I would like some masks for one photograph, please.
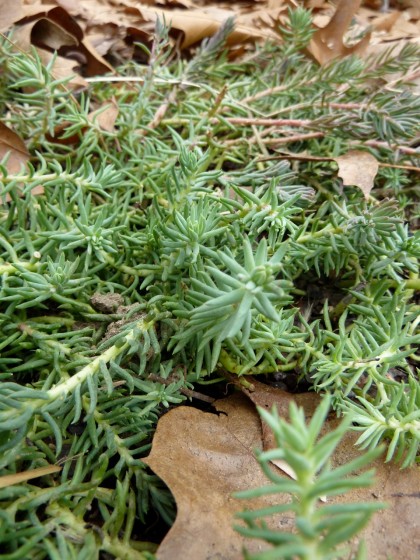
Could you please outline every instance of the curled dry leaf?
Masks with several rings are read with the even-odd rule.
[[[79,76],[75,76],[76,68],[83,67],[84,73],[88,76],[102,74],[114,69],[94,50],[79,24],[62,8],[58,6],[42,5],[36,5],[25,6],[25,15],[13,35],[13,42],[22,50],[29,52],[32,46],[36,47],[42,61],[45,65],[50,62],[54,52],[58,54],[52,72],[58,78],[73,76],[69,86],[76,87],[84,87],[87,83]]]
[[[373,497],[389,504],[388,509],[376,513],[361,535],[367,542],[370,560],[381,560],[388,557],[414,559],[419,557],[420,547],[416,550],[411,547],[413,542],[420,543],[420,526],[416,512],[420,495],[417,490],[420,486],[420,470],[417,466],[400,472],[398,465],[391,463],[384,464],[384,457],[379,457],[372,465],[376,470],[375,484],[374,488],[357,489],[346,495],[327,499],[329,504],[360,501],[371,501]],[[256,405],[271,411],[273,405],[277,408],[279,415],[287,419],[289,415],[289,407],[291,400],[304,409],[307,423],[311,419],[320,401],[319,395],[312,393],[291,394],[275,387],[271,387],[252,379],[252,390],[241,389]],[[332,458],[332,466],[336,468],[351,461],[359,456],[360,452],[356,445],[359,433],[350,430],[339,444]],[[266,424],[262,421],[262,438],[263,450],[275,447],[274,436]],[[333,414],[326,419],[321,435],[336,429],[341,420]],[[294,479],[294,472],[288,472],[289,466],[273,461],[278,467]]]
[[[190,407],[177,407],[159,419],[150,456],[143,460],[167,483],[175,498],[178,508],[177,519],[157,551],[157,560],[171,560],[181,558],[185,560],[243,560],[242,546],[254,552],[263,550],[264,542],[244,539],[231,528],[238,523],[233,514],[243,509],[255,509],[270,505],[287,503],[290,499],[289,495],[279,494],[254,500],[238,500],[232,496],[233,492],[266,485],[267,481],[254,456],[254,450],[273,447],[274,440],[268,429],[261,431],[260,418],[251,402],[241,394],[235,394],[214,404],[220,415],[205,413]],[[330,497],[328,505],[343,502],[371,502],[372,498],[389,503],[389,509],[376,513],[362,534],[368,545],[369,560],[382,560],[388,557],[410,559],[419,558],[420,528],[418,521],[420,470],[417,466],[402,471],[393,463],[383,464],[384,457],[380,457],[373,464],[376,470],[375,487],[354,490],[344,496]],[[253,381],[253,402],[269,410],[274,404],[282,416],[287,416],[291,399],[304,408],[308,421],[313,414],[320,398],[314,394],[293,395],[274,387],[269,387]],[[350,430],[337,448],[332,458],[332,467],[338,467],[358,457],[360,453],[355,444],[360,434]],[[272,519],[273,526],[285,531],[292,530],[293,518],[287,512]],[[334,414],[325,421],[323,433],[334,430],[340,421]]]
[[[334,15],[326,26],[316,31],[311,40],[308,50],[311,55],[322,65],[326,64],[336,58],[341,58],[353,54],[362,54],[366,49],[370,40],[370,33],[368,33],[356,44],[348,47],[344,44],[343,39],[362,0],[341,0],[337,6]]]
[[[0,122],[0,161],[8,155],[8,158],[5,166],[8,173],[14,175],[19,173],[26,167],[26,163],[28,162],[30,157],[25,144],[18,134],[8,127],[4,123]]]
[[[54,51],[60,52],[60,50],[77,48],[79,41],[83,36],[83,32],[77,23],[62,9],[52,4],[41,5],[37,4],[24,4],[24,17],[17,21],[18,25],[13,33],[13,43],[22,51],[29,52],[35,47],[42,63],[46,65],[50,64]],[[76,69],[79,65],[79,61],[72,58],[67,58],[57,55],[52,70],[54,77],[58,79],[72,76],[68,86],[76,88],[86,87],[87,83],[82,77],[77,75]]]
[[[188,2],[188,9],[173,9],[178,3],[168,2],[162,7],[162,2],[149,1],[140,3],[135,0],[122,0],[118,2],[111,0],[104,2],[100,0],[80,0],[76,3],[69,0],[57,0],[57,2],[71,14],[84,22],[88,38],[92,28],[97,36],[101,28],[114,22],[120,29],[120,38],[125,35],[125,41],[134,41],[149,42],[157,19],[164,21],[176,32],[181,32],[183,38],[181,48],[187,48],[216,33],[227,18],[236,16],[236,26],[229,39],[229,44],[239,43],[245,40],[264,38],[278,39],[278,35],[268,28],[259,29],[253,25],[248,25],[246,16],[242,21],[243,15],[236,5],[229,5],[227,9],[204,3],[204,7],[198,7],[196,3]]]
[[[214,35],[228,18],[236,15],[234,11],[210,7],[202,10],[198,9],[185,11],[183,10],[166,10],[154,8],[142,8],[142,13],[149,19],[154,21],[159,18],[167,22],[171,28],[183,32],[183,40],[180,48],[186,48],[197,43],[203,39]],[[232,43],[241,42],[250,38],[276,38],[277,36],[269,30],[261,30],[241,24],[237,21],[234,30],[228,40]]]
[[[8,174],[13,175],[19,174],[21,172],[26,168],[26,165],[30,158],[29,153],[23,140],[11,129],[1,122],[0,123],[0,161],[7,157],[5,165]],[[43,186],[39,185],[32,189],[32,195],[40,194],[44,192]],[[11,196],[7,193],[5,197],[5,202],[11,202]]]
[[[233,530],[233,525],[241,523],[234,517],[236,512],[251,506],[251,502],[234,498],[231,493],[266,484],[265,479],[254,455],[255,448],[261,447],[261,431],[259,418],[253,406],[244,395],[237,394],[217,402],[218,415],[203,412],[190,407],[179,407],[170,411],[160,419],[154,438],[151,454],[144,461],[164,480],[173,493],[177,506],[177,517],[175,523],[161,544],[156,555],[158,560],[214,560],[219,559],[242,560],[242,546],[256,552],[269,546],[246,539]],[[280,502],[277,496],[252,501],[253,507],[265,507]],[[287,501],[287,496],[279,499]]]
[[[369,195],[374,185],[374,180],[378,171],[379,164],[374,156],[367,152],[359,150],[354,150],[333,159],[338,165],[338,175],[343,181],[343,186],[357,186],[364,194],[365,198],[369,198]]]
[[[389,33],[394,25],[398,20],[401,16],[401,12],[396,11],[380,15],[373,20],[371,25],[374,30],[378,32],[384,32]]]

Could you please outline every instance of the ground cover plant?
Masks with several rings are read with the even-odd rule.
[[[321,67],[304,53],[312,32],[309,13],[299,10],[291,14],[282,45],[267,43],[238,61],[230,61],[223,47],[233,24],[231,20],[189,60],[179,58],[169,44],[165,25],[157,25],[155,42],[145,65],[129,62],[118,68],[118,80],[111,77],[93,81],[82,93],[73,93],[36,55],[17,52],[10,41],[2,41],[0,98],[2,121],[25,140],[31,159],[19,173],[10,173],[7,159],[3,160],[0,199],[0,474],[8,475],[59,463],[62,472],[0,489],[2,558],[151,558],[155,549],[149,527],[156,514],[170,524],[175,514],[170,494],[141,461],[148,453],[158,418],[170,407],[186,401],[194,390],[204,392],[210,383],[230,376],[297,377],[318,391],[330,393],[333,408],[353,419],[362,447],[376,448],[381,441],[388,443],[386,458],[407,467],[416,463],[420,437],[418,364],[419,286],[418,181],[415,144],[418,134],[419,100],[403,77],[419,60],[414,45],[367,60],[349,57]],[[373,188],[343,187],[334,159],[357,150],[370,153],[380,163]],[[115,124],[101,120],[113,110]],[[275,152],[287,141],[288,154]]]

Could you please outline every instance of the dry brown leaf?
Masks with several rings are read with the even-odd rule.
[[[380,31],[389,33],[396,22],[401,16],[401,12],[395,11],[387,14],[383,14],[380,16],[375,18],[372,22],[372,28],[376,31]]]
[[[292,394],[283,390],[261,383],[252,378],[252,390],[242,389],[243,391],[255,405],[271,411],[274,405],[280,416],[289,419],[289,406],[292,401],[305,410],[305,416],[308,422],[316,410],[321,398],[315,393],[308,393]],[[275,439],[272,431],[265,422],[262,422],[262,440],[263,450],[268,450],[276,447]],[[295,480],[297,479],[296,473],[290,465],[282,460],[271,460],[272,463],[291,478]],[[321,501],[326,501],[324,497]]]
[[[21,22],[23,26],[30,22],[35,26],[40,20],[45,19],[52,25],[58,26],[68,34],[74,37],[79,42],[83,37],[83,31],[78,23],[73,18],[69,16],[68,12],[55,4],[36,4],[24,5],[24,11],[25,15]],[[41,38],[42,40],[42,33],[40,33]]]
[[[324,8],[329,6],[325,0],[306,0],[305,3],[305,8],[310,9],[319,9]]]
[[[25,144],[18,134],[8,127],[4,123],[0,122],[0,162],[6,156],[8,155],[8,159],[5,166],[8,173],[12,175],[17,174],[27,167],[26,165],[30,157]]]
[[[276,407],[280,416],[284,418],[289,418],[289,407],[291,402],[295,402],[304,408],[307,420],[311,418],[320,401],[319,395],[312,393],[292,394],[280,389],[261,383],[252,378],[252,390],[242,388],[243,391],[255,405],[271,411],[274,405]],[[262,422],[262,444],[265,451],[276,447],[274,436],[272,431],[265,422]],[[271,462],[292,478],[296,480],[296,475],[293,469],[286,463],[280,460],[276,460]]]
[[[388,43],[392,41],[400,41],[404,39],[419,40],[420,36],[420,28],[415,8],[407,9],[403,11],[399,11],[395,10],[388,13],[378,15],[378,12],[367,8],[361,8],[358,13],[358,20],[363,22],[365,26],[369,25],[373,31],[372,36],[371,44],[384,43]],[[419,1],[419,15],[420,13],[420,0]]]
[[[89,27],[86,37],[92,46],[99,55],[103,56],[121,44],[125,47],[127,46],[123,42],[125,35],[115,23],[108,23]]]
[[[95,76],[99,74],[101,75],[108,72],[114,72],[113,68],[95,49],[92,45],[88,37],[84,37],[80,44],[79,48],[86,57],[87,61],[86,68],[86,76]]]
[[[135,49],[132,45],[134,40],[151,47],[154,24],[149,22],[142,14],[140,7],[144,7],[144,3],[126,1],[80,0],[76,3],[72,0],[56,0],[57,4],[68,12],[71,16],[77,20],[84,30],[84,38],[82,42],[87,52],[93,49],[94,56],[99,59],[101,63],[107,64],[106,60],[98,57],[111,53],[118,60],[128,60],[132,58]],[[95,71],[92,66],[90,75],[95,75]]]
[[[23,140],[12,130],[0,121],[0,161],[8,155],[7,163],[5,165],[8,174],[15,175],[26,169],[30,156],[25,144]],[[42,185],[36,185],[30,192],[34,195],[41,194],[45,191]],[[12,199],[8,192],[5,197],[5,201],[9,203]]]
[[[101,129],[108,132],[113,132],[115,128],[115,122],[119,112],[118,106],[114,98],[108,103],[98,109],[89,113],[88,117],[91,122],[96,122]]]
[[[41,18],[32,26],[31,39],[32,44],[40,47],[54,50],[58,50],[63,47],[77,46],[79,41],[76,37],[69,33],[63,28],[47,18]]]
[[[374,185],[374,180],[378,172],[379,164],[374,156],[367,152],[359,150],[354,150],[333,159],[338,165],[338,175],[343,181],[343,186],[355,186],[361,189],[366,199],[369,198],[370,193]]]
[[[186,11],[178,10],[166,10],[154,8],[142,8],[142,14],[150,20],[154,22],[157,18],[164,19],[172,28],[183,32],[184,37],[180,48],[186,48],[197,43],[203,39],[214,35],[228,18],[236,15],[235,12],[214,7],[210,7],[202,10],[190,10]],[[277,35],[269,30],[259,30],[253,27],[243,25],[237,21],[234,30],[229,39],[229,43],[237,43],[252,38],[278,38]]]
[[[74,0],[56,0],[56,3],[72,16],[79,21],[83,21],[87,24],[94,26],[99,24],[108,23],[112,21],[118,25],[120,25],[124,22],[119,21],[118,17],[120,10],[116,6],[109,2],[104,2],[101,0],[80,0],[75,2]]]
[[[375,483],[373,488],[355,490],[345,496],[337,496],[328,500],[329,504],[354,501],[372,501],[372,497],[389,504],[389,508],[375,514],[362,535],[368,544],[369,560],[382,560],[389,557],[414,560],[420,557],[420,524],[418,520],[418,507],[420,496],[420,467],[414,467],[400,472],[398,465],[391,463],[384,464],[382,456],[372,463],[376,470]],[[252,379],[252,390],[241,389],[255,404],[270,411],[274,405],[282,417],[289,418],[289,405],[292,400],[304,409],[307,422],[311,419],[321,398],[315,393],[302,393],[293,395],[275,387],[270,387]],[[361,454],[356,445],[359,434],[350,430],[338,446],[332,458],[333,467],[337,467],[354,459]],[[263,450],[275,447],[274,437],[269,427],[262,422]],[[326,420],[322,433],[334,430],[341,422],[333,415]],[[288,472],[288,465],[274,463],[290,476],[295,479],[294,472]],[[419,543],[418,547],[412,547],[413,543]]]
[[[329,503],[336,503],[377,500],[388,505],[387,509],[377,512],[361,534],[367,545],[369,560],[399,559],[410,560],[418,560],[420,556],[420,525],[419,516],[420,494],[420,469],[419,465],[402,470],[394,463],[384,463],[384,457],[380,457],[373,462],[371,466],[375,468],[375,483],[373,487],[365,489],[358,489],[345,496],[338,496],[328,500]],[[358,457],[360,453],[355,444],[360,434],[349,431],[336,449],[332,462],[333,466],[337,467]],[[328,429],[333,430],[339,423],[339,419],[330,419]]]
[[[21,483],[36,478],[43,476],[61,471],[62,467],[55,465],[50,465],[45,467],[41,467],[23,472],[0,476],[0,488],[6,488],[12,485]]]
[[[175,408],[159,420],[151,453],[145,461],[166,483],[174,495],[178,508],[178,514],[174,525],[163,541],[157,553],[157,560],[171,560],[180,558],[187,560],[242,560],[241,546],[251,543],[253,547],[262,543],[244,540],[232,530],[235,512],[248,508],[252,509],[262,507],[262,502],[237,500],[231,496],[232,492],[267,484],[267,480],[263,478],[253,455],[253,449],[262,447],[262,438],[266,447],[271,445],[268,432],[261,434],[260,419],[253,407],[237,394],[214,403],[220,415],[209,414],[187,407]],[[420,526],[418,515],[420,468],[416,467],[402,471],[393,463],[383,464],[383,457],[374,462],[377,471],[375,487],[353,491],[345,496],[330,498],[329,503],[381,500],[391,505],[388,509],[375,514],[362,536],[368,544],[369,560],[382,560],[388,557],[416,560],[419,556]],[[281,414],[288,414],[289,401],[294,400],[305,409],[307,420],[311,417],[319,400],[315,394],[291,395],[279,389],[253,382],[255,402],[267,409],[275,405]],[[350,461],[360,455],[355,443],[359,435],[351,430],[339,445],[332,459],[335,467]],[[291,531],[292,517],[287,513],[274,520],[274,526]],[[325,422],[324,433],[337,427],[339,422],[334,415]],[[274,497],[277,504],[285,503],[289,498],[281,493]]]
[[[84,78],[77,73],[77,69],[79,65],[77,61],[60,56],[56,56],[51,71],[52,75],[57,79],[66,78],[70,78],[66,85],[68,87],[77,90],[87,87],[88,84]],[[37,47],[37,53],[42,63],[46,66],[50,63],[53,57],[53,53]]]
[[[403,12],[400,18],[397,19],[392,28],[386,36],[384,36],[384,41],[395,41],[405,39],[413,39],[419,42],[420,36],[420,22],[408,21],[409,14]]]
[[[53,70],[54,75],[58,78],[76,74],[75,69],[82,65],[86,76],[102,74],[113,69],[95,50],[90,44],[79,24],[60,6],[42,5],[25,6],[25,17],[13,35],[13,42],[22,50],[29,52],[33,45],[43,52],[41,58],[45,65],[50,61],[55,51],[59,54]],[[86,83],[81,77],[70,80],[70,85],[76,87],[85,87]]]
[[[340,0],[335,12],[328,24],[314,33],[308,48],[309,53],[322,65],[326,64],[336,58],[341,58],[353,54],[362,54],[366,49],[370,40],[370,33],[368,33],[356,44],[348,47],[344,44],[343,39],[348,30],[354,16],[360,5],[361,0]]]
[[[17,21],[22,18],[24,13],[21,0],[1,0],[0,13],[0,32],[4,32],[9,30],[12,25]]]
[[[77,74],[76,69],[79,65],[78,61],[71,59],[67,59],[61,56],[56,56],[52,70],[51,71],[56,79],[72,77],[68,83],[68,86],[76,89],[86,87],[87,83],[82,77]],[[18,27],[13,34],[13,43],[22,51],[30,52],[32,43],[31,42],[31,34],[34,26],[36,25],[37,21],[35,21]],[[48,65],[51,61],[54,55],[48,50],[38,47],[36,50],[43,64]]]
[[[175,32],[182,32],[182,48],[187,48],[216,33],[224,21],[231,16],[236,16],[236,26],[229,39],[229,45],[236,44],[249,39],[271,39],[278,40],[278,36],[272,29],[278,20],[280,12],[286,9],[282,1],[276,0],[274,8],[260,9],[262,3],[255,1],[255,9],[253,4],[219,3],[211,5],[205,2],[194,2],[187,0],[160,2],[149,0],[141,2],[134,0],[80,0],[76,3],[72,0],[56,0],[55,8],[73,16],[84,29],[84,39],[79,38],[80,44],[76,50],[86,56],[90,49],[86,41],[93,38],[95,58],[99,58],[98,49],[102,55],[111,52],[123,52],[123,56],[132,56],[132,50],[124,48],[123,41],[128,42],[134,40],[149,44],[152,38],[154,26],[157,18],[166,21]],[[32,6],[26,8],[32,19],[38,14],[48,18],[48,10],[52,11],[51,4],[46,7],[36,3],[37,9]],[[101,27],[107,30],[103,35],[107,44],[98,47],[98,41],[101,37]],[[91,77],[97,70],[93,69],[85,73]],[[109,25],[114,25],[117,29],[110,33]],[[189,7],[189,9],[172,9],[177,6]],[[91,65],[88,60],[88,70]],[[106,64],[104,59],[99,61]]]
[[[248,501],[236,499],[232,496],[233,492],[255,487],[267,483],[253,454],[255,448],[261,447],[261,431],[259,418],[253,406],[244,395],[237,394],[216,403],[219,415],[202,412],[190,407],[177,407],[162,417],[158,424],[151,453],[144,461],[164,480],[171,490],[177,503],[177,519],[159,548],[157,554],[157,560],[214,560],[219,559],[242,560],[242,548],[244,544],[255,552],[267,547],[257,541],[250,541],[235,532],[232,525],[241,523],[233,517],[235,513],[251,505]],[[271,497],[257,500],[253,507],[261,507],[287,500],[286,496],[276,496],[275,501]]]

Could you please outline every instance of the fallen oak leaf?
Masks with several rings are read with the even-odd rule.
[[[334,15],[326,26],[317,30],[312,37],[307,51],[322,65],[326,64],[336,58],[341,58],[353,54],[362,54],[366,49],[370,40],[370,32],[367,32],[365,36],[356,44],[348,47],[343,43],[343,38],[349,27],[356,11],[357,11],[362,0],[341,0],[337,6]]]
[[[369,560],[382,560],[387,557],[402,558],[417,558],[417,550],[413,556],[412,542],[420,542],[420,528],[417,514],[420,483],[420,468],[415,466],[402,472],[395,463],[384,463],[384,454],[373,462],[371,466],[376,470],[374,487],[355,489],[348,494],[328,498],[328,504],[332,506],[337,503],[371,501],[372,497],[389,504],[389,508],[375,514],[360,536],[367,542],[369,553]],[[246,378],[246,385],[243,378],[234,380],[234,375],[228,378],[256,405],[268,410],[275,406],[280,416],[289,419],[289,408],[291,400],[304,409],[306,422],[309,422],[320,402],[320,396],[315,393],[304,393],[292,394],[276,387],[266,385],[251,377]],[[349,430],[337,447],[331,459],[333,468],[337,468],[359,457],[361,453],[357,443],[361,433]],[[268,426],[262,421],[262,444],[264,451],[276,447],[274,436]],[[326,419],[321,436],[337,428],[341,420],[331,413]],[[274,461],[284,472],[289,473]]]
[[[13,24],[17,21],[22,18],[24,13],[22,5],[22,0],[2,0],[1,4],[0,17],[0,32],[4,32],[8,31]]]
[[[241,386],[241,389],[255,405],[270,411],[274,406],[282,418],[289,418],[289,413],[290,403],[293,402],[304,409],[306,420],[309,421],[320,403],[320,398],[318,394],[314,393],[307,393],[293,394],[283,390],[261,383],[255,379],[251,379],[252,389]],[[276,447],[274,435],[270,427],[262,420],[262,436],[263,450],[266,451]],[[275,459],[270,462],[294,480],[298,480],[294,470],[288,463],[283,460]],[[325,502],[326,498],[321,498],[321,501]]]
[[[50,68],[51,74],[57,79],[69,78],[65,85],[71,88],[76,89],[86,88],[87,82],[77,73],[76,69],[79,65],[79,61],[72,59],[63,57],[55,54],[49,50],[37,46],[36,51],[43,65]],[[13,44],[22,51],[30,53],[32,48],[31,35],[34,25],[38,22],[31,22],[16,28],[13,34]],[[50,62],[54,59],[52,67]],[[57,39],[57,35],[55,35],[55,40]]]
[[[27,164],[30,158],[30,155],[23,140],[10,128],[0,121],[0,162],[4,160],[3,165],[8,175],[17,175],[26,169],[27,169]],[[36,185],[30,192],[34,195],[41,194],[45,191],[42,185]],[[8,191],[6,194],[4,200],[9,203],[12,199],[12,198]],[[21,192],[18,192],[19,196],[21,196]]]
[[[160,419],[154,437],[150,455],[143,460],[171,489],[177,505],[177,516],[174,524],[162,542],[156,554],[157,560],[206,560],[215,559],[243,560],[242,550],[244,546],[255,552],[268,548],[266,544],[246,539],[233,529],[233,525],[238,523],[235,513],[251,505],[251,501],[244,501],[232,496],[233,492],[265,484],[266,480],[254,456],[254,449],[261,446],[260,420],[255,408],[246,397],[238,393],[214,403],[220,415],[206,413],[190,407],[178,407],[170,411]],[[283,500],[288,502],[288,495],[283,497],[265,497],[252,501],[253,507],[267,507]],[[273,525],[280,520],[278,516],[273,519]]]
[[[77,21],[73,18],[62,7],[47,5],[36,5],[39,10],[35,11],[35,6],[31,6],[27,16],[16,22],[18,26],[13,36],[13,42],[22,50],[29,52],[32,45],[47,52],[51,50],[50,60],[55,50],[60,57],[69,59],[71,72],[77,66],[82,64],[86,75],[90,76],[113,71],[113,67],[101,56],[94,49]],[[63,77],[63,70],[66,66],[61,62],[61,72],[59,77]],[[44,53],[43,58],[48,58]]]
[[[333,159],[338,164],[338,175],[343,181],[343,186],[357,186],[363,193],[367,200],[374,185],[374,180],[378,171],[379,163],[373,155],[367,152],[359,150],[353,150]]]
[[[183,32],[183,40],[181,44],[182,49],[187,48],[215,34],[229,17],[235,16],[235,12],[218,8],[207,8],[203,10],[198,9],[185,11],[181,10],[168,10],[153,8],[142,8],[141,9],[142,14],[150,20],[155,22],[158,17],[168,23],[171,28]],[[235,27],[228,40],[229,44],[242,42],[251,38],[255,39],[262,38],[278,40],[278,35],[268,30],[260,30],[236,22]]]
[[[261,473],[252,451],[262,447],[260,420],[254,406],[241,395],[237,393],[215,403],[219,416],[187,407],[179,407],[172,410],[159,420],[150,455],[143,460],[165,481],[174,495],[178,508],[177,519],[157,550],[157,560],[171,560],[179,558],[187,560],[242,560],[242,547],[261,552],[261,542],[239,540],[232,528],[235,513],[245,509],[252,510],[266,506],[288,503],[291,496],[279,493],[266,497],[274,500],[270,502],[236,500],[232,494],[242,489],[267,485],[266,477],[259,478]],[[393,504],[388,509],[375,515],[361,535],[369,546],[369,560],[381,560],[386,557],[413,558],[413,542],[420,542],[420,528],[418,524],[418,491],[420,480],[420,469],[416,467],[402,471],[393,463],[384,464],[381,456],[371,465],[377,469],[375,486],[353,490],[344,496],[334,496],[328,499],[331,507],[336,503],[372,501],[372,497]],[[261,392],[256,399],[268,409],[274,402],[282,414],[293,399],[305,408],[307,419],[313,414],[318,397],[314,394],[291,395],[274,387],[267,387],[263,392],[259,383],[253,383],[254,391]],[[360,456],[360,452],[355,444],[360,434],[350,430],[338,446],[331,460],[334,469]],[[287,512],[268,521],[282,531],[293,531],[294,518]],[[323,434],[336,428],[341,421],[333,416],[326,419]]]
[[[394,25],[401,17],[401,12],[396,11],[385,14],[383,14],[374,19],[371,24],[372,28],[379,33],[380,31],[389,33]]]
[[[114,72],[114,68],[99,54],[91,43],[89,37],[84,37],[80,44],[80,48],[85,56],[87,61],[86,70],[86,76],[92,76],[109,72]]]
[[[54,26],[60,29],[63,34],[71,37],[71,43],[77,43],[83,39],[83,30],[74,18],[73,18],[62,8],[53,4],[32,4],[24,6],[25,14],[20,20],[17,20],[18,28],[30,25],[30,33],[25,36],[27,43],[22,43],[22,47],[28,48],[32,41],[32,35],[35,42],[44,41],[46,46],[53,49],[58,48],[63,45],[59,43],[55,45],[50,43],[49,38],[50,32],[53,37],[58,32],[51,31],[50,27]],[[36,30],[37,23],[40,29]]]
[[[5,165],[7,172],[13,175],[17,174],[25,168],[30,156],[25,144],[18,134],[17,134],[10,128],[0,121],[0,161],[7,157]]]
[[[264,384],[253,378],[246,378],[251,384],[249,388],[243,385],[238,385],[243,393],[257,406],[270,411],[275,407],[281,417],[288,419],[290,403],[295,401],[298,406],[302,406],[305,411],[305,418],[310,419],[319,403],[320,399],[318,395],[314,393],[309,393],[293,394],[278,388]],[[265,451],[275,447],[275,440],[271,428],[264,422],[262,422],[262,436],[263,450]],[[293,469],[280,467],[287,474],[293,478],[296,478]]]
[[[39,47],[48,50],[50,49],[59,51],[58,50],[63,47],[76,47],[78,44],[78,39],[64,29],[64,28],[45,18],[42,18],[33,25],[31,33],[31,43]]]

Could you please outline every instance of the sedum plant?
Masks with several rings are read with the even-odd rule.
[[[325,397],[307,426],[304,410],[291,403],[290,410],[290,423],[280,418],[275,407],[271,413],[260,408],[258,412],[273,432],[277,448],[259,453],[257,458],[271,485],[238,493],[237,497],[251,499],[267,495],[291,494],[291,502],[261,509],[243,512],[237,515],[246,522],[246,527],[235,527],[245,537],[262,539],[273,546],[269,550],[254,554],[245,553],[245,558],[255,560],[277,560],[281,559],[318,560],[349,558],[349,548],[341,545],[349,540],[364,527],[373,513],[382,508],[383,504],[365,503],[334,503],[319,505],[321,501],[360,488],[369,487],[373,480],[373,469],[353,477],[348,475],[365,466],[381,452],[379,447],[334,469],[330,465],[331,455],[350,426],[347,418],[338,427],[320,438],[320,434],[330,406],[330,399]],[[292,512],[295,529],[293,533],[276,531],[264,522],[265,517]],[[271,460],[285,461],[296,473],[296,481],[278,474],[270,466]],[[364,544],[361,540],[355,558],[366,558]]]
[[[104,554],[149,559],[154,549],[147,527],[159,519],[172,522],[175,508],[169,494],[143,464],[159,415],[191,396],[191,390],[229,374],[294,375],[331,394],[334,408],[354,418],[362,446],[374,447],[383,439],[390,442],[388,456],[407,466],[417,461],[420,428],[418,368],[419,308],[416,292],[419,287],[418,185],[414,174],[419,101],[400,75],[419,61],[414,46],[408,45],[399,54],[389,51],[378,60],[343,59],[321,69],[302,52],[312,33],[307,11],[293,12],[282,44],[259,46],[240,62],[229,61],[223,50],[230,21],[188,61],[174,58],[165,29],[159,24],[147,67],[129,61],[118,69],[119,77],[94,77],[84,91],[73,94],[66,79],[55,79],[52,66],[45,68],[35,53],[16,52],[9,40],[2,43],[0,61],[4,69],[0,90],[1,118],[25,139],[32,158],[19,175],[8,174],[5,160],[0,167],[0,474],[12,474],[59,462],[62,473],[0,489],[2,560],[24,558],[30,550],[33,558],[97,558]],[[375,188],[366,200],[356,188],[343,190],[332,164],[321,158],[340,155],[357,146],[368,150],[388,166],[380,167]],[[97,116],[113,101],[119,109],[114,129],[103,129]],[[273,160],[273,148],[286,144],[291,154],[309,153],[322,159]],[[396,73],[392,88],[382,87],[384,77]],[[31,194],[36,187],[43,187],[43,194]]]

